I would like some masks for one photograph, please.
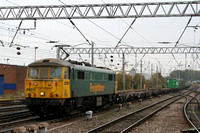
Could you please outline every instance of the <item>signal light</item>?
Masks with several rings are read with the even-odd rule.
[[[51,83],[48,83],[48,86],[51,86]]]
[[[57,84],[59,83],[55,82],[55,86],[59,85]]]
[[[36,97],[36,95],[37,94],[33,93],[33,96]]]
[[[31,85],[31,82],[29,82],[29,85]]]
[[[39,84],[35,83],[35,87],[36,86]]]

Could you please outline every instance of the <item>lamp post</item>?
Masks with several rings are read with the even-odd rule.
[[[34,57],[34,61],[36,61],[36,49],[38,49],[38,47],[34,47],[35,51]]]

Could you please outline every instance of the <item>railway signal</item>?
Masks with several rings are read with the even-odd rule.
[[[21,55],[21,52],[18,50],[22,49],[20,47],[16,47],[17,51],[17,55]]]

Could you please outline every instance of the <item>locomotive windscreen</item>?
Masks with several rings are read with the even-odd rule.
[[[28,76],[28,78],[39,79],[37,78],[42,79],[57,78],[61,78],[61,67],[29,67]]]

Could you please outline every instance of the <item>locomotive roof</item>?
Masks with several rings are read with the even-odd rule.
[[[111,70],[104,69],[92,67],[77,65],[75,65],[67,61],[62,60],[53,58],[48,58],[46,59],[42,59],[34,62],[28,65],[29,67],[34,66],[69,66],[75,69],[76,70],[91,71],[106,73],[109,73],[114,74],[115,72]]]
[[[72,64],[66,61],[53,58],[45,58],[47,59],[42,59],[34,62],[28,65],[29,66],[71,66]]]
[[[76,70],[89,71],[93,71],[97,72],[106,73],[115,74],[115,72],[111,70],[98,68],[85,66],[78,65],[74,65],[74,69]]]

